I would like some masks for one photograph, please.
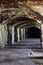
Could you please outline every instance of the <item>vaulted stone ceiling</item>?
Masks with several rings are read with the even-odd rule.
[[[12,16],[18,15],[17,16],[23,16],[24,15],[25,16],[25,14],[28,16],[28,15],[31,15],[31,17],[34,17],[35,16],[36,18],[42,19],[43,22],[43,0],[0,0],[0,20],[2,22],[2,21],[10,18],[11,20]],[[18,13],[17,13],[18,12]],[[32,15],[31,14],[32,14]],[[37,16],[37,17],[36,16]]]

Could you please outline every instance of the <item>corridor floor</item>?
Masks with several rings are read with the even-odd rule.
[[[33,52],[30,50],[32,49],[4,49],[0,50],[0,65],[37,65],[30,59],[28,59],[28,55]],[[41,53],[41,56],[43,56],[43,53]],[[35,54],[34,55],[35,57]],[[36,55],[37,55],[37,54],[36,53]],[[39,54],[39,56],[40,56],[40,55]]]

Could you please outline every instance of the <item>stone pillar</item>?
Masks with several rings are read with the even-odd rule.
[[[7,29],[8,33],[7,40],[8,45],[11,45],[12,43],[12,26],[11,25],[7,25]]]
[[[24,39],[23,34],[24,32],[22,27],[21,30],[21,40],[23,40]]]
[[[18,41],[17,34],[17,29],[14,25],[14,42],[17,42]]]
[[[24,41],[25,39],[25,28],[24,30]]]
[[[12,44],[14,44],[14,26],[12,26]]]
[[[7,25],[5,23],[5,34],[6,40],[5,41],[5,45],[7,45],[7,37],[8,33],[7,29]]]
[[[2,35],[1,28],[2,28],[1,25],[0,23],[0,48],[1,46]]]
[[[27,27],[25,30],[25,39],[27,39]]]
[[[20,40],[20,31],[18,27],[17,29],[17,36],[19,42]]]
[[[1,44],[1,48],[4,48],[5,46],[6,40],[6,36],[5,33],[6,35],[5,28],[5,27],[2,23],[2,37]]]
[[[42,48],[43,50],[43,22],[41,25],[41,38]]]

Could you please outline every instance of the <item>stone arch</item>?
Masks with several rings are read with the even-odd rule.
[[[26,25],[30,26],[34,26],[40,28],[40,23],[37,22],[37,21],[30,18],[24,17],[20,17],[16,19],[13,23],[14,24],[10,23],[13,25],[20,28],[21,27]]]
[[[13,25],[20,29],[22,28],[26,28],[28,26],[30,28],[35,28],[37,32],[37,30],[40,32],[35,33],[38,35],[37,33],[39,33],[39,39],[41,36],[41,34],[40,23],[39,23],[36,21],[32,19],[26,18],[17,18],[16,20],[18,21],[17,24]],[[37,36],[37,38],[38,38],[38,37]]]
[[[30,23],[34,25],[35,24],[39,26],[40,26],[40,23],[33,19],[26,17],[18,17],[14,19],[9,23],[9,22],[7,23],[15,26],[17,25],[17,26],[21,25],[25,23]]]
[[[37,19],[37,15],[35,18],[35,15],[32,15],[32,16],[28,14],[29,15],[22,15],[21,17],[21,13],[19,17],[18,15],[16,16],[10,17],[10,18],[6,20],[1,24],[8,24],[6,23],[10,24],[13,23],[13,20],[15,25],[13,25],[16,26],[16,25],[18,26],[20,25],[17,25],[23,23],[21,22],[20,21],[21,18],[23,22],[23,19],[25,21],[25,18],[28,22],[29,18],[31,21],[31,19],[37,23],[39,24],[39,27],[41,23],[39,19]],[[9,23],[9,21],[10,21],[10,22]],[[18,21],[19,21],[20,22],[18,22]],[[24,22],[24,23],[25,23],[26,22]],[[17,38],[17,37],[16,36],[16,38]],[[16,23],[17,23],[17,24],[16,24]]]
[[[42,20],[42,16],[37,12],[33,11],[35,10],[30,9],[28,10],[27,8],[27,11],[23,11],[19,9],[19,11],[17,11],[17,15],[15,12],[15,15],[11,14],[12,15],[8,15],[8,19],[2,21],[2,24],[10,23],[12,20],[20,17],[25,17],[35,20],[39,23],[41,24]],[[17,10],[18,10],[18,9],[17,8]],[[6,11],[6,13],[7,13],[7,12]],[[2,13],[2,15],[3,15],[3,14]]]

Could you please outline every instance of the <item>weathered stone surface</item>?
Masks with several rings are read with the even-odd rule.
[[[0,46],[1,44],[2,35],[1,32],[1,23],[0,25]]]
[[[32,59],[29,59],[29,57],[33,57],[34,58],[36,56],[36,57],[40,57],[43,56],[43,52],[40,53],[40,52],[33,52],[31,49],[3,49],[3,50],[0,50],[0,65],[8,64],[7,65],[37,65],[34,62],[36,59],[34,59],[32,60]],[[37,63],[43,63],[43,59],[42,60],[41,59],[37,59],[37,61],[36,61]],[[32,53],[30,54],[30,53]],[[37,62],[38,61],[38,62]]]

